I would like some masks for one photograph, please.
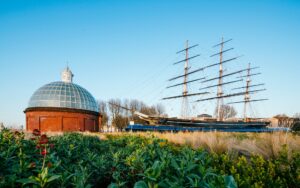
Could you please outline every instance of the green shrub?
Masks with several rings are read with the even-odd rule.
[[[215,169],[222,174],[228,174],[233,176],[239,187],[299,187],[300,183],[300,153],[294,153],[291,159],[288,159],[287,150],[285,147],[283,147],[280,155],[277,159],[273,159],[265,160],[262,156],[256,155],[252,156],[248,159],[244,156],[232,157],[228,154],[214,155],[214,160],[213,164]]]
[[[70,133],[49,138],[41,143],[42,136],[32,136],[33,140],[24,138],[24,134],[5,129],[0,132],[0,187],[19,187],[23,186],[50,187],[161,187],[283,187],[297,187],[300,183],[300,154],[295,152],[289,158],[287,146],[283,148],[278,158],[267,160],[258,155],[247,158],[241,155],[224,153],[219,155],[209,153],[202,149],[195,150],[188,146],[180,146],[171,144],[164,140],[153,137],[125,136],[108,136],[108,140],[101,140],[95,136],[86,136],[76,133]],[[46,147],[47,152],[43,153]]]

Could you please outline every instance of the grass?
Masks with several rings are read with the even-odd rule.
[[[190,145],[194,148],[202,147],[211,152],[220,154],[226,152],[239,152],[247,156],[254,154],[259,154],[266,158],[276,158],[279,154],[282,148],[282,147],[286,146],[291,154],[292,151],[300,151],[300,136],[295,135],[290,133],[279,132],[271,133],[234,133],[212,132],[205,133],[203,132],[196,132],[192,133],[178,133],[177,135],[167,134],[154,134],[160,138],[164,138],[172,142],[182,144],[186,144]]]
[[[300,151],[300,136],[289,133],[280,132],[268,133],[236,133],[214,132],[195,132],[193,133],[176,133],[178,134],[166,133],[161,134],[159,133],[154,133],[155,136],[169,140],[171,142],[181,144],[187,144],[195,148],[204,148],[210,152],[214,153],[235,152],[239,152],[247,156],[254,154],[259,154],[266,158],[277,158],[283,146],[287,148],[290,154],[293,151]]]
[[[294,151],[300,151],[300,136],[292,133],[283,132],[265,133],[239,133],[217,132],[188,132],[170,133],[148,132],[123,132],[105,133],[101,133],[81,132],[81,134],[86,135],[92,135],[100,137],[100,139],[105,139],[109,135],[121,136],[122,135],[138,135],[146,137],[155,137],[168,140],[169,142],[181,145],[188,145],[195,149],[199,148],[203,148],[209,152],[218,154],[225,153],[231,153],[233,152],[242,154],[246,156],[255,155],[257,154],[262,156],[267,159],[270,158],[274,158],[278,157],[282,148],[286,147],[290,155]],[[61,135],[64,133],[50,132],[52,133],[46,133],[50,136]]]
[[[283,132],[265,133],[237,133],[215,132],[190,132],[186,133],[182,132],[176,133],[160,133],[156,132],[148,133],[141,132],[137,133],[114,133],[98,134],[103,140],[105,137],[105,135],[109,135],[136,134],[147,137],[152,136],[168,140],[168,141],[176,144],[185,145],[189,145],[195,149],[199,148],[203,148],[210,152],[219,154],[227,152],[227,153],[236,152],[240,153],[246,156],[257,154],[261,155],[265,158],[275,158],[279,155],[282,148],[287,147],[289,155],[293,151],[300,151],[300,136],[290,133]]]

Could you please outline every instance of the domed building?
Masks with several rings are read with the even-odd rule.
[[[72,82],[74,76],[68,66],[62,73],[61,76],[62,81],[52,82],[41,87],[33,93],[28,105],[24,112],[26,115],[26,130],[31,131],[35,129],[46,132],[49,131],[89,131],[93,132],[98,131],[101,124],[101,115],[99,111],[97,103],[93,96],[84,88]]]

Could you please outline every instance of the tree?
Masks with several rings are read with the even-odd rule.
[[[107,126],[109,118],[108,116],[107,109],[107,103],[104,101],[98,101],[99,111],[99,112],[102,116],[101,121],[101,125],[103,126]]]
[[[124,108],[125,107],[127,109],[129,109],[130,106],[129,101],[128,99],[124,99],[122,104]],[[130,111],[128,110],[124,110],[124,113],[123,113],[125,117],[129,117],[130,113]]]
[[[156,111],[158,115],[162,115],[165,111],[165,109],[163,105],[159,103],[159,104],[156,105]]]
[[[129,103],[125,100],[124,99],[123,106],[120,99],[110,99],[109,101],[109,105],[108,105],[112,118],[112,126],[119,129],[119,130],[125,128],[128,124],[128,112],[121,107],[121,106],[127,107],[127,103]],[[125,106],[124,105],[125,103]],[[124,114],[126,115],[123,115]]]
[[[296,121],[296,123],[295,121],[291,127],[292,132],[293,131],[300,132],[300,121]]]
[[[135,123],[142,124],[147,124],[148,122],[139,118],[138,116],[133,113],[137,111],[147,115],[159,115],[163,114],[164,110],[164,106],[160,104],[155,105],[151,106],[146,105],[144,102],[134,99],[129,100],[127,99],[122,100],[118,99],[110,99],[109,101],[108,108],[110,112],[112,123],[112,125],[116,127],[117,128],[121,129],[127,126],[129,121],[129,120],[133,120]]]
[[[292,130],[298,132],[300,132],[300,113],[295,113],[293,117],[295,118],[293,123],[291,127]]]
[[[142,103],[141,107],[140,112],[148,115],[156,115],[156,111],[155,106],[151,106],[151,107],[148,106],[143,103]]]
[[[118,115],[120,115],[122,108],[120,107],[121,105],[121,100],[119,99],[110,99],[109,101],[109,105],[108,105],[110,112],[112,116],[112,122],[114,118]]]
[[[300,120],[300,113],[295,113],[293,117],[295,118],[299,118]]]
[[[234,107],[229,105],[221,105],[221,108],[220,117],[218,118],[222,119],[226,119],[234,117],[238,114],[237,113]],[[215,112],[215,116],[218,116],[218,109],[216,106]]]
[[[124,129],[123,128],[127,127],[129,120],[128,122],[128,117],[127,117],[120,115],[116,115],[113,120],[112,123],[112,125],[120,130]]]

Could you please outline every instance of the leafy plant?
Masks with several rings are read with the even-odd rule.
[[[96,136],[87,136],[77,133],[67,133],[63,135],[50,137],[37,131],[26,139],[24,133],[5,129],[0,132],[0,187],[127,187],[146,188],[165,187],[222,187],[226,188],[245,187],[300,187],[300,153],[290,150],[288,145],[283,145],[276,158],[266,159],[260,155],[246,156],[240,153],[212,153],[202,148],[194,149],[190,146],[173,144],[153,136],[123,135],[109,135],[106,140],[101,140]],[[248,139],[248,135],[240,135],[240,140]]]

